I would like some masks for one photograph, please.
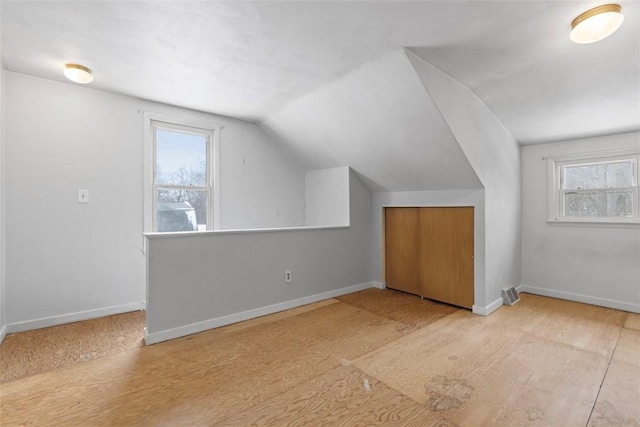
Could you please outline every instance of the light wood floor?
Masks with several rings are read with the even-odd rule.
[[[148,347],[122,348],[112,355],[97,349],[92,360],[72,358],[75,362],[63,368],[54,368],[0,384],[0,425],[72,426],[187,425],[244,426],[251,425],[331,425],[464,426],[496,425],[577,426],[640,426],[640,315],[525,294],[516,306],[503,307],[486,319],[455,308],[392,291],[373,289]],[[3,369],[21,371],[11,364],[32,363],[36,355],[23,362],[18,349]]]

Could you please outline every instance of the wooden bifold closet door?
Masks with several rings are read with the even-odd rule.
[[[415,208],[385,208],[385,278],[387,287],[471,309],[474,301],[474,207]]]

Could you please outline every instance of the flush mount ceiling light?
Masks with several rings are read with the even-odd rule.
[[[79,64],[65,64],[64,75],[69,79],[77,83],[84,84],[90,83],[93,79],[92,72],[89,68]]]
[[[603,39],[615,32],[622,24],[624,17],[621,12],[621,6],[617,4],[606,4],[589,10],[581,14],[573,20],[571,24],[572,28],[570,35],[570,39],[575,43],[584,44],[592,43]]]

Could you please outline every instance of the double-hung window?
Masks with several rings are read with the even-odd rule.
[[[151,209],[152,232],[202,231],[213,229],[213,153],[216,130],[189,126],[151,119],[150,124],[153,158],[152,168]]]
[[[558,160],[553,161],[554,171],[554,209],[551,220],[562,221],[587,222],[619,222],[638,223],[639,217],[638,167],[640,155],[636,153],[586,158],[577,158]]]

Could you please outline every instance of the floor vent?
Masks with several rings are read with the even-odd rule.
[[[515,287],[511,287],[511,288],[504,290],[502,290],[502,294],[503,302],[506,305],[511,306],[518,302],[520,300],[519,295]]]

